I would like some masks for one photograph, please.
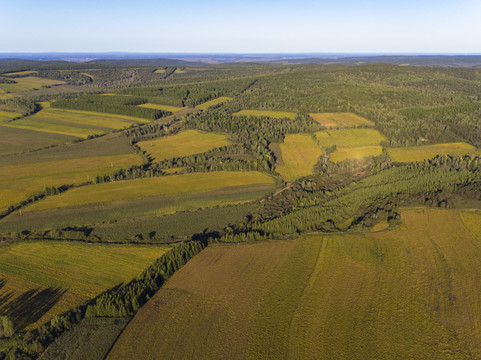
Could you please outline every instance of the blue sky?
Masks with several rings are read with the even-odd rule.
[[[141,52],[224,52],[247,53],[304,52],[419,53],[481,53],[481,0],[407,0],[387,1],[375,0],[283,1],[261,0],[227,1],[207,0],[203,1],[103,0],[0,0],[2,19],[0,23],[0,52],[42,52],[55,51],[78,52],[124,51]]]

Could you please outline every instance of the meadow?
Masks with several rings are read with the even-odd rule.
[[[224,134],[203,132],[196,130],[186,130],[177,134],[147,141],[143,141],[136,144],[149,154],[157,161],[159,161],[171,158],[187,156],[205,152],[214,148],[226,146],[232,143],[227,140],[227,136]]]
[[[31,329],[45,322],[57,314],[61,313],[82,302],[89,299],[114,286],[127,281],[136,276],[155,259],[165,252],[169,248],[154,246],[107,245],[94,244],[58,242],[27,242],[4,245],[0,248],[0,277],[2,281],[2,286],[0,290],[0,311],[9,315],[12,319],[17,329]]]
[[[145,103],[137,106],[141,107],[155,109],[166,111],[174,113],[181,111],[181,110],[185,108],[181,107],[180,107],[168,105],[163,105],[151,103]]]
[[[377,156],[381,155],[383,150],[381,146],[359,146],[361,147],[338,148],[329,156],[329,160],[335,163],[348,159],[359,159],[364,158],[370,156]]]
[[[59,195],[51,196],[30,206],[25,209],[27,211],[42,210],[100,203],[107,203],[117,201],[161,195],[176,194],[225,188],[240,186],[255,185],[269,185],[274,187],[276,183],[274,178],[268,175],[254,171],[247,172],[233,171],[228,172],[220,171],[219,172],[197,173],[159,177],[128,180],[97,184],[73,189]]]
[[[367,358],[399,359],[414,358],[451,359],[477,358],[481,356],[481,339],[476,321],[481,315],[481,301],[478,295],[481,288],[480,243],[465,228],[458,211],[420,208],[402,211],[403,225],[393,230],[365,233],[305,235],[291,241],[273,241],[251,244],[209,247],[173,276],[136,315],[120,336],[108,356],[108,360],[125,358],[150,359],[161,353],[164,359],[188,358],[193,359],[218,358],[241,359],[344,359]]]
[[[473,146],[469,144],[461,142],[456,143],[450,143],[407,147],[401,148],[390,148],[387,152],[392,159],[399,162],[411,162],[422,161],[433,158],[438,155],[468,155],[477,153],[477,149]]]
[[[22,116],[22,114],[14,112],[6,111],[1,111],[0,109],[0,123],[6,121],[11,120],[18,117]]]
[[[29,77],[31,76],[27,77],[11,79],[17,83],[13,84],[6,84],[0,83],[0,89],[1,89],[8,93],[12,93],[25,92],[25,91],[41,89],[43,87],[47,87],[65,84],[63,81],[47,79],[35,77]]]
[[[27,70],[25,71],[11,72],[7,73],[3,73],[2,76],[22,76],[27,75],[36,74],[39,72],[31,70]]]
[[[121,155],[97,156],[64,160],[45,161],[15,165],[0,166],[0,209],[6,209],[9,205],[14,205],[28,198],[28,197],[44,190],[44,187],[50,186],[75,185],[90,181],[97,175],[105,175],[113,173],[115,170],[141,164],[142,160],[137,154],[125,154]]]
[[[292,112],[279,111],[259,110],[242,110],[240,111],[235,113],[232,115],[239,116],[245,116],[264,117],[268,117],[280,119],[286,118],[291,119],[295,119],[297,115],[296,113]]]
[[[128,116],[83,111],[46,108],[33,115],[8,123],[6,126],[43,132],[53,133],[84,138],[96,134],[104,134],[112,130],[117,130],[147,122],[147,120]]]
[[[288,181],[293,181],[300,177],[310,175],[313,171],[313,167],[317,162],[322,153],[322,152],[318,145],[311,135],[305,134],[290,134],[285,137],[284,142],[279,145],[281,152],[283,166],[277,166],[276,171],[280,174]]]
[[[378,145],[387,139],[378,131],[373,129],[340,129],[342,130],[321,131],[314,133],[323,149],[335,146],[339,148],[370,146]]]
[[[230,101],[233,99],[230,97],[220,97],[206,102],[202,104],[196,106],[197,109],[202,110],[206,110],[211,107],[221,104],[228,101]]]
[[[347,128],[363,126],[374,126],[374,122],[373,122],[358,115],[353,113],[311,113],[310,116],[315,120],[328,129],[337,128]]]

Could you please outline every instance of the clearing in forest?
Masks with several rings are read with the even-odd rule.
[[[157,69],[153,72],[155,73],[159,73],[162,74],[166,72],[166,69]]]
[[[300,177],[310,175],[313,171],[313,167],[317,162],[322,153],[322,152],[318,145],[311,135],[307,134],[290,134],[285,136],[284,142],[279,145],[280,147],[283,165],[276,168],[276,171],[284,177],[288,181],[293,181]]]
[[[30,329],[42,324],[56,315],[66,311],[84,301],[92,298],[104,291],[120,283],[128,281],[135,277],[156,259],[169,249],[165,247],[140,245],[112,245],[47,241],[49,242],[19,242],[0,246],[0,313],[10,315],[17,330]]]
[[[128,116],[84,111],[59,109],[45,108],[33,115],[9,123],[4,126],[6,126],[37,131],[60,134],[84,138],[96,134],[104,134],[112,130],[116,130],[126,128],[135,124],[139,124],[148,122],[147,120]]]
[[[333,162],[339,162],[348,159],[359,159],[364,158],[370,156],[377,156],[381,155],[383,150],[381,146],[359,146],[361,147],[338,148],[335,152],[331,153],[329,159]]]
[[[144,141],[137,143],[138,146],[149,154],[157,161],[171,158],[187,156],[205,152],[209,150],[231,144],[231,142],[227,140],[227,136],[224,134],[203,132],[196,130],[186,130],[174,135],[162,137],[156,139]]]
[[[477,321],[481,316],[481,251],[478,241],[465,229],[459,211],[419,208],[403,210],[402,215],[404,225],[392,230],[369,233],[345,233],[302,236],[296,240],[225,246],[211,246],[194,258],[170,279],[136,315],[123,332],[108,355],[107,360],[132,358],[151,359],[162,353],[162,359],[196,359],[217,358],[240,359],[280,359],[423,358],[430,359],[481,358],[481,336]]]
[[[296,113],[292,112],[280,111],[258,110],[242,110],[240,111],[235,113],[232,115],[239,116],[245,116],[264,117],[268,117],[280,119],[284,118],[295,119],[297,115]]]
[[[197,109],[202,110],[206,110],[210,107],[223,103],[227,101],[231,101],[233,99],[230,97],[220,97],[206,102],[202,104],[196,106]]]
[[[184,109],[183,107],[179,107],[167,105],[163,105],[150,103],[145,103],[137,106],[147,108],[153,109],[166,111],[174,113],[178,112]]]
[[[379,131],[372,129],[340,129],[342,130],[320,131],[315,133],[315,135],[319,141],[323,149],[331,147],[335,145],[338,148],[368,146],[378,145],[386,139]]]
[[[374,122],[353,113],[311,113],[310,116],[315,120],[328,129],[335,128],[347,128],[363,126],[374,126]]]
[[[76,188],[59,195],[51,196],[26,208],[26,210],[39,210],[60,208],[99,203],[106,203],[138,198],[172,194],[179,194],[192,192],[251,185],[270,185],[273,189],[276,184],[275,179],[268,175],[255,171],[217,171],[219,172],[195,173],[120,181],[104,183]]]
[[[0,123],[6,121],[11,120],[18,117],[22,116],[22,114],[14,112],[6,111],[1,111],[0,109]]]
[[[13,72],[1,74],[3,76],[20,76],[27,75],[36,74],[39,72],[35,71],[27,70],[28,71],[23,71]]]
[[[59,85],[66,84],[63,81],[47,79],[35,77],[23,77],[21,78],[17,78],[11,79],[16,82],[13,84],[4,83],[0,83],[0,89],[1,89],[8,93],[13,93],[25,91],[41,89],[43,87]]]
[[[462,142],[457,143],[448,143],[431,145],[427,145],[388,149],[389,156],[394,160],[400,162],[411,162],[422,161],[433,158],[438,155],[471,155],[476,153],[477,149],[472,145]]]

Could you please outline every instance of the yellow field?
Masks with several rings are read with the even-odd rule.
[[[46,86],[51,86],[65,84],[65,82],[56,80],[46,79],[35,77],[25,77],[21,78],[17,78],[13,79],[17,84],[0,84],[0,89],[10,93],[26,91],[39,89]]]
[[[7,93],[4,90],[0,88],[0,99],[9,99],[15,97],[15,95]]]
[[[420,208],[402,211],[403,225],[395,229],[370,233],[324,234],[305,236],[289,241],[226,246],[212,246],[203,251],[172,277],[137,314],[119,337],[107,359],[153,359],[162,353],[162,359],[337,359],[434,359],[441,360],[481,358],[481,329],[478,324],[481,317],[481,249],[478,241],[464,227],[458,211]]]
[[[276,111],[258,110],[242,110],[238,112],[233,114],[233,115],[240,116],[248,116],[269,117],[276,118],[280,119],[285,118],[293,119],[296,118],[297,114],[293,112]]]
[[[35,114],[7,124],[6,126],[44,132],[54,133],[78,137],[85,138],[89,135],[98,134],[103,134],[111,130],[127,128],[133,124],[146,123],[148,120],[128,116],[73,110],[56,109],[45,106],[42,110]]]
[[[300,177],[312,174],[313,167],[323,153],[311,135],[305,134],[291,134],[285,136],[284,142],[280,144],[282,158],[284,165],[276,167],[276,171],[284,177],[288,181],[293,181]]]
[[[315,133],[315,135],[319,141],[323,149],[336,145],[339,148],[367,146],[379,145],[383,141],[387,139],[378,131],[373,129],[340,129],[342,130],[320,131]]]
[[[158,69],[153,72],[155,73],[161,73],[162,74],[166,72],[166,69]]]
[[[478,151],[475,147],[466,143],[461,142],[457,143],[449,143],[432,145],[428,145],[388,149],[389,156],[394,160],[400,162],[408,162],[423,161],[427,159],[433,158],[437,155],[457,155],[474,154]]]
[[[19,72],[15,72],[5,73],[1,75],[10,76],[14,76],[18,75],[20,76],[25,75],[36,74],[39,72],[35,71],[17,71]]]
[[[184,73],[187,71],[182,69],[177,68],[174,72],[175,73],[179,74]]]
[[[150,103],[145,103],[137,106],[141,107],[155,109],[172,112],[173,113],[175,113],[185,108],[181,107],[179,107],[167,105],[162,105]]]
[[[195,173],[152,178],[146,178],[105,183],[78,188],[73,189],[59,195],[51,196],[28,207],[26,210],[39,210],[82,205],[98,203],[104,203],[151,196],[207,190],[229,187],[248,185],[267,184],[275,184],[275,180],[271,177],[265,174],[254,171],[245,172],[237,171],[218,171],[220,172],[200,173]]]
[[[481,212],[463,212],[462,211],[461,216],[463,223],[465,226],[470,232],[470,233],[480,241],[481,241]]]
[[[91,157],[68,160],[51,161],[39,162],[31,164],[13,165],[0,167],[0,209],[3,211],[7,207],[18,203],[43,190],[45,186],[59,186],[69,184],[79,184],[91,180],[98,175],[105,175],[110,174],[121,168],[125,168],[143,163],[139,155],[133,154]]]
[[[206,102],[202,104],[196,106],[197,109],[202,110],[206,110],[210,107],[223,103],[227,101],[231,101],[233,99],[230,97],[220,97]]]
[[[371,121],[353,113],[311,113],[310,116],[315,120],[328,129],[334,128],[355,127],[362,126],[360,125],[374,126],[374,122]]]
[[[348,159],[359,159],[370,156],[378,156],[382,154],[382,146],[363,146],[359,147],[343,148],[338,148],[332,153],[330,155],[329,159],[333,162],[339,162]]]
[[[86,76],[93,80],[94,78],[94,76],[90,74],[86,73],[79,73]]]
[[[6,111],[1,111],[0,109],[0,122],[7,121],[13,119],[17,117],[20,117],[22,114],[14,112]]]
[[[163,247],[135,245],[114,245],[86,244],[48,241],[50,242],[23,242],[0,246],[0,278],[3,285],[0,289],[0,312],[9,314],[18,330],[26,328],[30,329],[40,325],[54,316],[65,311],[90,298],[122,282],[128,281],[135,277],[169,248]]]
[[[175,135],[163,137],[156,139],[137,143],[137,145],[141,147],[141,149],[152,155],[156,161],[160,161],[166,159],[191,155],[208,151],[214,148],[225,146],[231,144],[227,139],[227,136],[223,134],[211,133],[207,133],[196,130],[186,130]]]

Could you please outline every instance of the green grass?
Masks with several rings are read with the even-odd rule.
[[[369,233],[349,233],[306,235],[292,241],[209,247],[172,277],[136,315],[121,335],[107,358],[111,360],[129,358],[150,359],[161,353],[163,359],[200,359],[215,358],[242,359],[465,359],[481,357],[481,341],[477,321],[481,315],[481,251],[478,241],[464,227],[458,211],[420,208],[403,210],[402,217],[404,225],[395,229]]]
[[[20,76],[34,74],[39,73],[36,71],[27,70],[29,71],[25,71],[11,72],[2,74],[2,75],[7,76]]]
[[[465,227],[468,229],[470,233],[480,241],[481,241],[481,212],[477,211],[473,211],[471,212],[462,212],[461,214],[461,218]]]
[[[284,142],[279,145],[281,150],[283,166],[277,166],[276,171],[284,177],[288,181],[293,181],[300,177],[312,174],[313,167],[323,153],[311,135],[305,134],[290,134],[285,136]]]
[[[354,127],[363,126],[374,126],[373,122],[353,113],[311,113],[310,116],[315,120],[328,129],[335,128]]]
[[[228,101],[230,101],[233,99],[230,97],[220,97],[206,102],[202,104],[196,106],[197,109],[202,110],[206,110],[211,107]]]
[[[8,127],[0,126],[0,155],[12,154],[35,149],[58,144],[73,140],[75,138],[70,136],[58,134],[46,133],[42,133],[39,137],[39,132],[25,129],[12,128]],[[0,157],[0,162],[3,161],[4,157]]]
[[[227,140],[227,136],[223,134],[213,133],[207,133],[196,130],[186,130],[177,134],[156,139],[137,143],[141,148],[151,155],[157,161],[177,157],[187,156],[208,151],[214,148],[228,145],[232,143]]]
[[[335,162],[339,162],[348,159],[359,159],[370,156],[378,156],[382,154],[382,146],[360,146],[362,147],[338,148],[334,152],[330,154],[330,161]]]
[[[81,111],[48,108],[44,108],[40,112],[22,119],[8,123],[6,126],[44,132],[55,133],[78,137],[85,138],[89,135],[98,134],[103,134],[109,131],[130,127],[131,125],[145,123],[146,121],[142,119],[127,116]]]
[[[166,69],[157,69],[153,72],[156,73],[161,73],[162,74],[166,72]]]
[[[78,188],[73,189],[59,195],[49,197],[30,206],[26,210],[30,211],[102,203],[160,195],[176,194],[231,187],[250,185],[258,185],[265,184],[274,186],[275,182],[274,178],[262,173],[254,171],[245,172],[237,171],[228,172],[218,171],[220,172],[199,173],[195,173],[180,175],[176,175],[153,178],[146,178],[105,183]]]
[[[110,245],[60,242],[52,241],[48,242],[22,242],[4,245],[0,249],[0,278],[6,280],[0,291],[0,297],[5,297],[6,301],[1,303],[1,311],[10,314],[18,329],[33,328],[41,324],[56,315],[122,282],[128,281],[137,275],[155,259],[165,252],[168,248],[153,246]]]
[[[161,110],[170,112],[175,113],[180,111],[185,108],[181,107],[179,107],[167,105],[162,105],[150,103],[145,103],[137,106],[142,107],[148,108]]]
[[[14,93],[40,89],[47,86],[52,86],[65,84],[65,82],[56,80],[46,79],[35,77],[25,77],[19,78],[12,79],[17,83],[13,84],[0,84],[0,89],[1,89],[8,93]]]
[[[2,122],[14,119],[15,118],[22,116],[22,114],[14,112],[6,111],[1,111],[0,109],[0,122]]]
[[[46,161],[34,163],[15,165],[9,165],[0,167],[0,209],[6,209],[9,205],[14,205],[41,191],[47,186],[55,186],[79,184],[93,179],[96,175],[105,175],[113,173],[116,169],[129,167],[132,165],[140,165],[142,162],[140,156],[133,154],[120,155],[89,157],[64,160]]]
[[[474,154],[478,151],[475,147],[466,143],[460,142],[458,143],[450,143],[418,146],[399,148],[392,148],[388,149],[389,156],[394,160],[400,162],[408,162],[423,161],[427,159],[433,158],[437,155],[457,155]]]
[[[340,130],[322,131],[314,133],[323,149],[336,145],[339,148],[370,146],[378,145],[387,139],[378,131],[373,129],[344,129]]]
[[[232,115],[241,116],[250,116],[265,117],[269,117],[281,119],[284,118],[295,119],[297,115],[296,113],[292,112],[279,111],[257,110],[242,110],[240,111],[235,113]]]

